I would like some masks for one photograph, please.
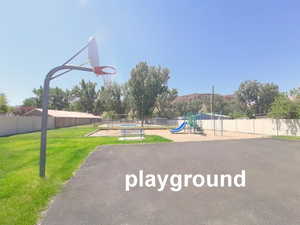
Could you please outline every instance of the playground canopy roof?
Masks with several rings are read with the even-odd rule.
[[[218,114],[214,113],[216,114],[208,113],[198,113],[196,116],[197,119],[202,120],[200,119],[204,120],[215,119],[231,119],[230,116],[229,116]]]
[[[195,119],[200,120],[209,120],[214,118],[215,119],[231,119],[231,117],[226,115],[208,113],[202,113],[202,112],[194,115],[195,117]],[[186,119],[185,116],[181,116],[183,117],[178,117],[178,119]]]
[[[100,117],[89,113],[79,112],[70,111],[54,110],[48,110],[48,116],[58,118],[83,118],[96,119],[100,119]],[[42,109],[38,108],[36,108],[30,111],[25,114],[27,116],[41,116],[42,112]]]

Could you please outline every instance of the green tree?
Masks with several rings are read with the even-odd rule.
[[[295,102],[291,101],[286,94],[281,94],[277,96],[272,104],[270,113],[268,115],[273,118],[280,119],[299,119],[300,117],[300,105]]]
[[[196,114],[200,112],[209,113],[211,112],[211,95],[206,95],[199,98],[188,101],[183,101],[175,102],[174,104],[176,109],[177,115],[181,116],[186,114],[187,113],[191,113]],[[228,115],[233,112],[236,111],[240,111],[239,105],[238,104],[236,98],[231,99],[231,97],[229,100],[218,94],[214,94],[214,112],[216,113]]]
[[[135,118],[135,113],[136,113],[134,109],[134,103],[133,97],[130,93],[130,89],[128,83],[128,82],[123,85],[122,85],[121,89],[122,93],[122,99],[123,113],[128,115],[130,118],[131,119]]]
[[[72,107],[75,110],[84,112],[93,113],[95,112],[95,102],[97,98],[96,83],[90,81],[86,82],[83,80],[81,80],[80,84],[75,86],[72,90],[72,94],[74,98],[74,101]]]
[[[41,108],[42,106],[43,89],[43,88],[41,85],[39,88],[37,88],[33,89],[33,92],[35,96],[37,104],[36,107]],[[49,92],[50,94],[50,89]]]
[[[49,109],[64,110],[68,110],[70,106],[70,91],[68,90],[64,91],[63,89],[57,87],[55,88],[50,88],[49,91]],[[41,108],[42,106],[43,88],[42,87],[33,89],[33,94],[36,96],[28,98],[23,101],[23,106],[30,107]]]
[[[260,89],[258,105],[258,114],[266,114],[270,111],[272,103],[273,103],[275,99],[279,94],[279,87],[276,85],[272,83],[265,83],[260,85]]]
[[[115,111],[104,111],[101,115],[102,118],[108,120],[113,120],[117,118],[117,115]]]
[[[224,103],[223,110],[221,111],[223,115],[228,115],[234,118],[245,117],[246,115],[242,112],[240,107],[239,104],[238,100],[236,96],[232,97],[234,98],[226,99],[224,99]]]
[[[207,107],[206,109],[206,104],[203,103],[203,100],[197,99],[189,101],[181,101],[173,103],[174,104],[175,110],[177,116],[184,116],[188,113],[192,114],[196,114],[200,112],[208,112]]]
[[[136,111],[138,116],[141,120],[143,126],[144,117],[150,116],[154,110],[156,99],[159,95],[168,89],[167,84],[169,77],[169,70],[166,68],[156,67],[152,66],[148,66],[146,62],[142,62],[135,66],[132,70],[130,79],[128,83],[130,91],[131,97],[132,95],[133,106]]]
[[[190,111],[189,104],[189,102],[184,101],[181,101],[173,103],[174,104],[176,116],[183,116],[188,112]]]
[[[49,92],[49,109],[64,110],[70,109],[69,108],[69,91],[67,90],[65,91],[60,88],[56,87],[57,88],[51,88]]]
[[[267,83],[263,84],[257,81],[246,81],[241,83],[239,88],[237,92],[236,93],[242,112],[245,112],[248,116],[250,118],[257,116],[255,115],[267,114],[275,98],[279,93],[278,86],[272,83]]]
[[[294,88],[290,90],[289,94],[291,94],[289,95],[296,98],[300,98],[300,87],[296,88]]]
[[[7,113],[9,109],[7,98],[5,94],[4,93],[0,93],[0,113]]]
[[[37,108],[38,106],[38,101],[36,97],[29,97],[31,98],[26,98],[23,102],[23,106],[26,107],[32,107]]]
[[[155,107],[157,116],[171,118],[175,116],[175,107],[173,103],[173,102],[177,96],[177,90],[175,89],[167,89],[169,90],[165,91],[157,96],[155,104]]]
[[[215,113],[224,114],[228,114],[228,108],[229,102],[226,102],[223,96],[219,94],[214,94],[214,111]],[[201,111],[204,112],[210,112],[211,110],[211,97],[209,98],[205,98],[201,99],[203,106]]]
[[[121,114],[124,113],[121,99],[122,95],[122,91],[121,86],[116,83],[112,83],[111,85],[107,86],[103,86],[98,92],[96,103],[96,112],[99,114],[105,111],[110,112],[108,111],[113,111],[117,114]]]
[[[295,88],[291,90],[290,89],[289,95],[291,96],[292,100],[298,103],[300,103],[300,87],[296,88]]]
[[[254,117],[257,112],[258,112],[257,107],[259,96],[260,89],[260,85],[259,82],[255,81],[246,81],[241,83],[239,88],[237,92],[236,93],[241,108],[243,112],[245,112],[249,118],[250,118]]]
[[[23,106],[27,107],[31,107],[40,108],[42,107],[42,101],[43,89],[41,85],[40,88],[36,88],[32,91],[34,95],[34,97],[26,98],[23,102]]]

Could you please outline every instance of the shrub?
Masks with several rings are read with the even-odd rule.
[[[296,102],[291,101],[286,94],[281,94],[275,98],[275,100],[272,104],[270,113],[268,115],[273,118],[280,119],[299,119],[300,117],[300,104]]]

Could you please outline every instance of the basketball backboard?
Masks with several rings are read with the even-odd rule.
[[[98,48],[96,40],[93,36],[89,39],[88,48],[88,57],[90,64],[93,68],[94,72],[98,75],[112,75],[116,74],[116,69],[112,66],[100,66],[98,51]],[[105,69],[109,69],[111,71],[104,71]]]

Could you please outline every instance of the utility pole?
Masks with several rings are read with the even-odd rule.
[[[214,86],[212,86],[212,90],[211,101],[211,117],[213,124],[213,134],[215,137],[216,133],[215,124],[215,120],[214,105]]]

